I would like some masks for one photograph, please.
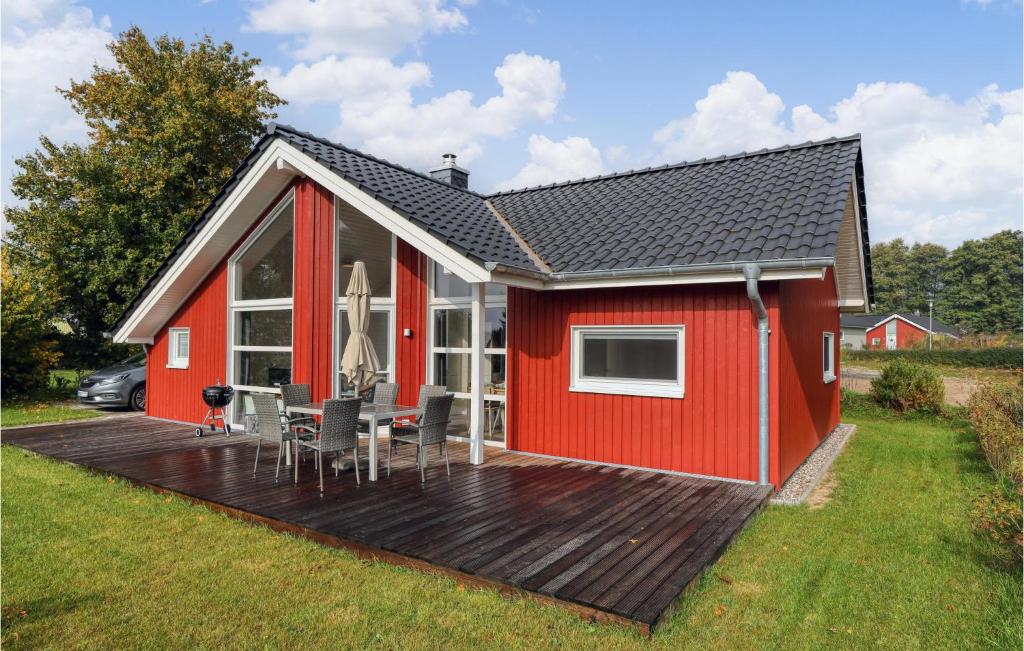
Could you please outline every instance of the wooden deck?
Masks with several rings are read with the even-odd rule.
[[[451,444],[452,476],[447,478],[436,450],[431,450],[426,484],[420,484],[411,449],[402,450],[390,479],[382,472],[380,481],[356,486],[352,472],[326,476],[326,494],[320,496],[311,460],[302,464],[297,487],[289,473],[274,481],[275,447],[264,446],[257,475],[252,474],[256,441],[243,435],[194,437],[192,427],[143,417],[136,417],[4,430],[3,442],[103,472],[115,474],[158,491],[170,491],[236,517],[354,551],[362,556],[454,576],[459,580],[566,604],[590,618],[632,624],[646,633],[667,613],[685,588],[709,566],[771,494],[765,487],[548,459],[489,449],[484,466],[468,464],[468,446]]]

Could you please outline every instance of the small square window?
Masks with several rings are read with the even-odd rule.
[[[836,379],[835,370],[835,350],[834,333],[826,332],[823,335],[823,382],[828,383],[832,382]]]
[[[168,332],[168,367],[185,369],[188,368],[190,343],[190,333],[188,328],[170,328]]]

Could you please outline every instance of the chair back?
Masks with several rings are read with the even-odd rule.
[[[375,392],[373,398],[372,403],[376,405],[393,405],[397,403],[399,388],[399,384],[395,383],[377,383],[375,386]]]
[[[326,400],[323,404],[323,414],[320,431],[320,438],[321,450],[326,452],[347,450],[356,446],[358,438],[357,430],[359,414],[362,402],[360,397]]]
[[[422,446],[446,441],[446,437],[454,395],[449,392],[441,396],[434,396],[427,399],[425,408],[420,419],[419,430]]]
[[[256,430],[255,434],[261,438],[278,442],[283,440],[284,431],[276,395],[268,393],[251,393],[256,419]]]
[[[447,392],[446,386],[425,384],[420,387],[417,404],[417,408],[421,413],[425,410],[428,399],[432,397],[437,397],[444,396]]]
[[[285,384],[280,386],[282,400],[285,408],[310,403],[312,402],[310,384]]]

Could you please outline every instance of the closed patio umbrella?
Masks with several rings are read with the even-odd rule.
[[[368,334],[371,290],[365,266],[362,261],[355,261],[350,281],[346,291],[347,303],[347,316],[351,332],[346,343],[341,362],[341,372],[356,388],[357,392],[364,386],[369,384],[380,368],[380,363]]]

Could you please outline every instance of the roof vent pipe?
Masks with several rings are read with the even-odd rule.
[[[758,328],[758,484],[765,485],[770,484],[769,471],[769,338],[770,334],[767,311],[759,293],[758,284],[762,272],[758,264],[748,263],[742,267],[747,287],[747,295],[757,320]]]

